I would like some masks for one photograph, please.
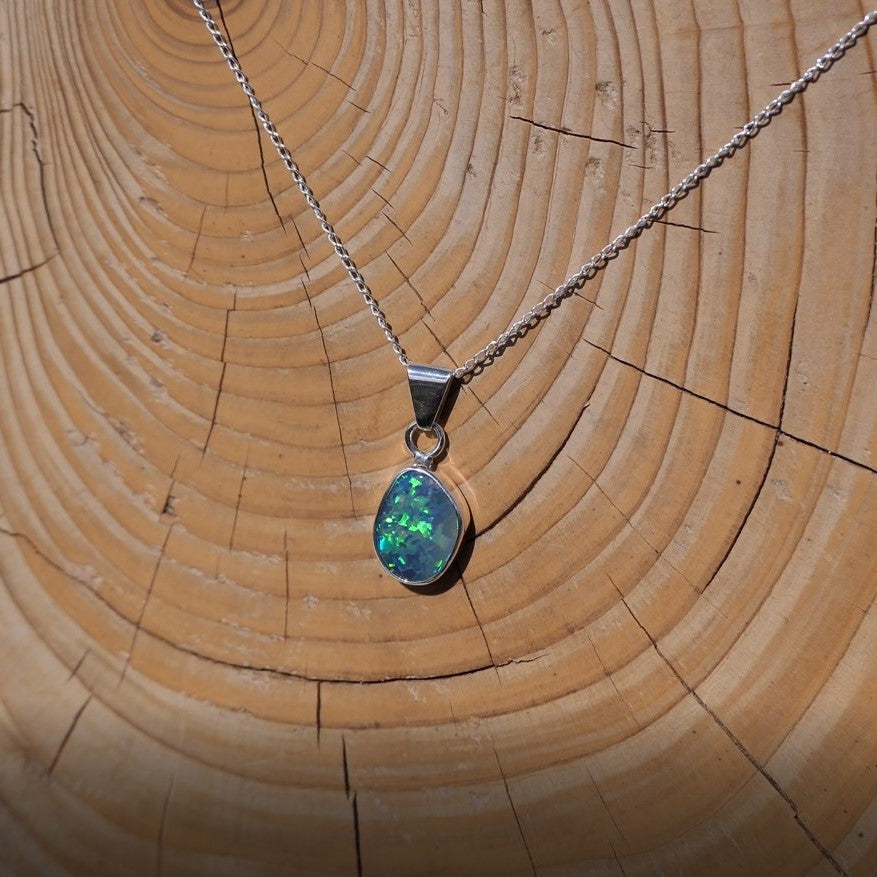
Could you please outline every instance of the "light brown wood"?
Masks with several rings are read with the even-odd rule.
[[[0,871],[17,875],[292,875],[871,874],[877,872],[877,615],[875,204],[877,200],[877,45],[871,35],[756,140],[542,325],[461,390],[448,424],[452,448],[440,471],[467,498],[474,525],[454,584],[432,596],[409,591],[379,572],[370,547],[371,520],[388,479],[407,461],[401,434],[411,415],[403,373],[249,111],[187,0],[0,2],[0,656]],[[791,80],[866,10],[851,1],[644,3],[224,0],[223,15],[246,70],[415,361],[459,364],[616,235]]]

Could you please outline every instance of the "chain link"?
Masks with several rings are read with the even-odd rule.
[[[193,0],[206,27],[248,99],[254,113],[296,185],[301,192],[342,264],[377,322],[402,365],[407,366],[408,358],[404,349],[354,261],[325,214],[288,148],[258,98],[229,43],[206,8],[204,0]]]
[[[632,225],[605,246],[576,272],[453,372],[455,379],[466,381],[481,371],[543,320],[566,299],[582,288],[646,230],[659,221],[716,169],[754,138],[800,94],[825,73],[850,50],[877,20],[877,11],[872,11],[844,35],[808,69],[751,119],[732,138],[673,187]],[[248,99],[255,115],[314,214],[342,264],[384,333],[402,365],[408,366],[407,354],[353,260],[324,213],[291,153],[258,99],[229,43],[206,8],[205,0],[192,0],[206,27]]]

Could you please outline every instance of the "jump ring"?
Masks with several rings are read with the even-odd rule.
[[[415,463],[431,468],[434,460],[444,451],[447,442],[445,430],[436,422],[428,429],[422,429],[414,420],[407,428],[405,434],[405,441],[408,449],[414,457]],[[430,433],[435,436],[436,442],[433,448],[427,451],[420,450],[415,443],[415,436],[420,433]]]

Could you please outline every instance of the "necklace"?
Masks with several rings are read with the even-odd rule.
[[[205,0],[192,0],[209,33],[246,96],[255,115],[319,223],[322,230],[402,366],[406,368],[415,417],[405,431],[405,442],[414,462],[394,477],[379,506],[373,530],[374,551],[385,570],[405,585],[419,587],[434,583],[448,571],[462,541],[466,523],[460,505],[433,471],[448,442],[440,422],[446,412],[452,384],[468,382],[547,317],[568,298],[593,278],[646,230],[659,221],[717,168],[745,146],[789,104],[840,60],[877,21],[877,11],[872,11],[838,40],[815,63],[746,123],[730,140],[675,185],[631,226],[612,240],[577,271],[479,351],[454,370],[412,363],[356,264],[326,216],[286,144],[258,98],[228,40],[207,9]],[[428,451],[421,450],[416,441],[423,435],[434,442]]]

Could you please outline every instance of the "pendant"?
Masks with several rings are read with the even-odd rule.
[[[415,415],[405,434],[406,445],[414,458],[414,464],[401,471],[392,481],[382,499],[375,520],[373,538],[375,553],[385,570],[402,583],[412,587],[425,586],[438,580],[449,568],[461,544],[464,527],[460,508],[446,488],[431,470],[446,446],[446,433],[436,421],[447,398],[453,372],[428,366],[408,364],[408,375]],[[428,451],[421,451],[414,442],[419,432],[433,436],[436,444]]]

